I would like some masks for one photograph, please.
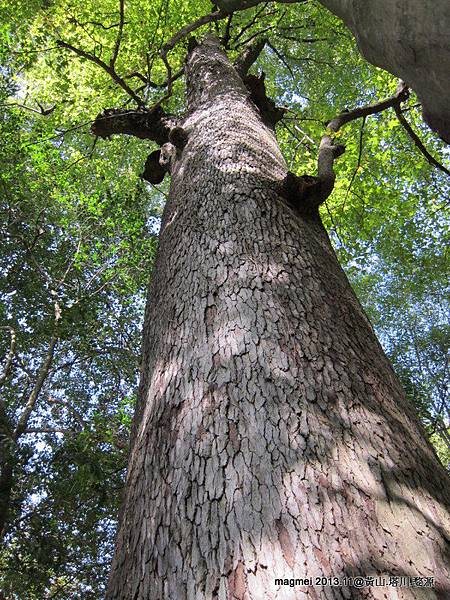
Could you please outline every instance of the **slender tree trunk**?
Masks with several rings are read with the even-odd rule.
[[[13,471],[14,459],[8,448],[1,447],[1,452],[2,456],[0,462],[0,544],[3,544],[3,539],[6,533],[6,527],[8,522],[8,518],[10,510],[13,484]]]
[[[143,368],[121,523],[107,596],[108,600],[251,600],[307,598],[365,598],[444,599],[450,577],[445,565],[445,505],[449,495],[446,475],[428,444],[367,319],[337,261],[318,215],[302,216],[291,209],[277,191],[287,171],[273,132],[263,124],[239,76],[218,47],[209,39],[190,54],[187,67],[189,113],[183,125],[189,135],[186,147],[173,158],[171,190],[162,225],[159,251],[153,275],[145,321]],[[375,574],[435,577],[436,590],[387,587],[322,587],[280,585],[274,579]]]
[[[0,398],[0,544],[2,544],[6,532],[12,494],[15,443],[12,438],[13,433],[10,421],[7,415],[3,401]],[[5,369],[4,373],[6,379],[7,370]]]

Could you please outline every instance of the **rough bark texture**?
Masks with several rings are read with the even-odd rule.
[[[370,63],[383,68],[405,80],[409,86],[415,90],[423,105],[424,118],[432,128],[446,141],[450,143],[450,45],[449,41],[450,29],[450,10],[448,0],[318,0],[327,8],[344,21],[354,34],[362,54]],[[260,3],[260,0],[217,0],[217,5],[224,10],[242,10]],[[296,0],[277,0],[290,3]]]
[[[189,114],[182,125],[189,135],[185,148],[173,155],[170,197],[164,213],[159,250],[146,312],[142,378],[120,528],[107,599],[114,600],[231,600],[380,598],[443,600],[450,591],[446,559],[446,505],[449,499],[446,475],[429,446],[366,317],[338,263],[317,213],[304,217],[290,208],[278,192],[287,170],[272,131],[263,124],[239,76],[211,39],[194,49],[187,64]],[[275,585],[275,578],[374,574],[435,576],[436,590],[412,588],[294,587]]]

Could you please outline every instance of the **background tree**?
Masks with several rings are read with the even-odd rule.
[[[375,65],[383,68],[405,80],[417,92],[423,103],[423,113],[427,122],[445,141],[450,142],[450,114],[448,108],[448,71],[450,67],[450,47],[448,43],[447,34],[450,24],[450,15],[445,1],[377,0],[320,0],[322,4],[337,16],[342,19],[354,34],[360,50],[365,58]],[[224,10],[230,11],[241,10],[260,4],[259,0],[218,0],[217,5]],[[277,0],[289,3],[303,0]]]
[[[112,217],[120,238],[136,210],[143,224],[150,196],[135,176],[141,172],[149,146],[131,139],[92,143],[88,133],[90,123],[105,105],[128,105],[129,94],[141,94],[150,107],[167,90],[167,110],[176,110],[182,101],[183,82],[179,74],[184,62],[185,46],[179,44],[161,52],[161,48],[181,27],[209,11],[209,3],[145,6],[137,2],[127,4],[121,27],[120,2],[75,8],[64,1],[51,5],[16,5],[14,14],[8,14],[9,31],[5,37],[9,45],[8,65],[12,74],[26,68],[16,92],[9,87],[7,104],[23,105],[5,108],[25,122],[11,128],[26,138],[25,157],[39,155],[45,175],[36,181],[36,164],[32,162],[32,177],[23,169],[17,170],[25,182],[34,181],[33,193],[42,186],[42,196],[52,199],[66,193],[69,215],[64,222],[65,234],[71,241],[72,255],[61,254],[61,264],[67,267],[77,247],[77,223],[84,211],[73,210],[83,194],[92,208],[86,219],[89,224],[87,239],[103,236],[104,221]],[[405,282],[414,270],[422,272],[424,282],[434,268],[433,278],[445,282],[444,259],[437,259],[443,244],[443,204],[444,178],[418,155],[400,126],[397,116],[383,113],[343,127],[347,151],[340,160],[338,185],[323,214],[341,256],[362,293],[375,306],[373,292],[376,288],[381,302],[384,296],[377,283],[402,274]],[[257,63],[266,73],[266,85],[279,104],[289,103],[291,110],[278,125],[278,137],[292,170],[298,173],[313,169],[324,121],[336,115],[344,108],[371,103],[394,92],[397,83],[361,62],[341,25],[312,3],[302,7],[259,7],[241,15],[225,18],[217,24],[233,58],[255,39],[270,37]],[[101,404],[89,381],[109,380],[117,371],[126,372],[118,361],[115,347],[111,362],[104,361],[100,341],[88,351],[102,367],[93,378],[75,371],[73,400],[86,396],[80,412],[92,433],[80,443],[87,448],[101,429],[99,451],[110,448],[114,430],[107,423],[119,395],[110,395],[102,410],[94,416],[86,407]],[[57,594],[65,598],[93,587],[93,598],[98,580],[80,585],[80,574],[75,550],[71,559],[62,558],[59,565],[43,570],[38,596]],[[88,256],[87,280],[110,259],[110,268],[105,275],[114,276],[117,256],[122,270],[138,266],[142,277],[147,267],[139,258],[150,254],[148,246],[111,244],[111,229],[106,228],[107,251]],[[68,443],[66,452],[53,451],[52,456],[66,457],[49,477],[65,470],[65,461],[73,454],[74,473],[79,475],[82,465],[100,461],[101,452],[77,454],[76,445]],[[52,499],[46,502],[39,496],[38,477],[28,479],[28,493],[35,494],[31,509],[46,516],[55,509],[54,528],[61,515]],[[414,124],[432,152],[440,147],[421,125],[412,100],[404,113]],[[425,292],[417,274],[410,287],[411,306],[420,313]],[[108,335],[116,335],[125,324],[134,324],[134,304],[124,311],[119,328],[113,320]],[[108,322],[106,304],[100,299],[91,331]],[[57,283],[65,271],[51,267],[52,252],[42,255],[41,262]],[[20,216],[33,234],[37,214],[26,204]],[[79,491],[97,478],[88,467],[78,479]],[[117,299],[109,304],[114,318],[128,288],[118,286]],[[41,548],[44,528],[28,527],[29,534]],[[435,324],[442,331],[442,310],[429,302]],[[30,539],[20,533],[15,539],[23,556]],[[17,578],[9,589],[19,592],[32,582]],[[38,138],[54,137],[55,126],[62,125],[65,133],[46,144]],[[67,445],[48,433],[47,448]],[[33,554],[35,574],[46,552]],[[5,560],[16,566],[11,542]],[[51,330],[52,305],[50,296],[46,334]],[[5,357],[10,349],[9,328],[4,340]],[[439,405],[433,396],[431,415],[438,415]],[[75,531],[73,548],[77,549],[83,538]],[[123,394],[128,397],[132,377],[124,383]],[[34,429],[51,423],[43,419],[33,422]],[[70,381],[61,369],[61,389]],[[54,193],[54,174],[63,172],[56,182],[59,193]],[[92,564],[93,549],[82,564]],[[376,184],[383,185],[383,194],[376,193]],[[17,138],[12,139],[10,148],[18,148]],[[94,509],[98,496],[92,494],[93,519]],[[86,54],[79,57],[68,45]],[[55,572],[65,575],[56,584]],[[127,285],[136,290],[135,284],[127,277]],[[122,202],[128,191],[132,202]],[[39,114],[56,106],[47,116]],[[369,83],[366,87],[358,85],[362,79]],[[114,65],[109,64],[118,47]],[[23,187],[17,198],[26,197]],[[28,474],[24,466],[15,471]],[[102,58],[103,66],[91,58]],[[49,292],[40,295],[49,301]],[[80,325],[89,319],[83,314]],[[398,344],[390,344],[393,354]],[[87,226],[81,217],[81,230]],[[22,165],[17,157],[11,162]],[[12,252],[8,246],[8,264]],[[57,547],[54,537],[47,537]]]

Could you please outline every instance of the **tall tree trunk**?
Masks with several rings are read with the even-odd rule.
[[[428,444],[367,319],[337,261],[318,215],[302,216],[288,206],[278,191],[287,169],[273,133],[263,123],[239,75],[210,38],[190,54],[187,67],[189,112],[183,125],[189,135],[187,145],[173,157],[171,192],[162,223],[160,243],[145,320],[143,370],[121,522],[107,598],[119,600],[260,600],[280,598],[366,598],[443,599],[450,579],[445,562],[445,505],[449,498],[446,475]],[[275,578],[379,574],[436,577],[436,591],[408,588],[300,587],[279,586]]]

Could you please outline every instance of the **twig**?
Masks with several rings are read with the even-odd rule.
[[[102,28],[102,29],[106,31],[116,27],[120,27],[120,23],[115,23],[108,26],[107,26],[100,22],[96,21],[87,21],[83,23],[76,21],[75,25],[76,24],[83,28],[87,26],[87,25],[91,25]],[[123,25],[127,24],[125,21]]]
[[[364,115],[362,122],[360,130],[359,143],[359,149],[357,163],[348,186],[344,200],[341,207],[341,214],[343,214],[346,202],[354,181],[357,173],[361,165],[362,154],[363,146],[363,137],[366,118]]]
[[[96,119],[92,119],[82,123],[73,127],[63,130],[59,133],[53,136],[32,142],[29,143],[23,146],[25,148],[42,143],[53,140],[57,139],[66,135],[66,134],[76,130],[81,129],[87,125],[91,125]]]
[[[37,50],[30,49],[19,51],[14,51],[7,48],[7,53],[10,54],[14,55],[27,54],[38,54],[47,52],[59,49],[58,45],[53,47],[45,48]]]
[[[244,26],[242,28],[235,38],[234,39],[234,44],[236,45],[240,37],[254,25],[257,21],[260,15],[264,12],[267,7],[268,2],[266,2],[256,11],[252,19]]]
[[[19,103],[9,103],[1,104],[0,106],[3,107],[18,106],[16,107],[21,108],[42,116],[47,116],[51,114],[55,109],[56,105],[48,109],[44,109],[37,101],[38,107],[39,105],[39,110],[27,106]]]
[[[111,77],[130,97],[134,99],[139,106],[144,106],[144,102],[142,98],[139,97],[125,81],[122,77],[120,77],[113,67],[104,62],[104,61],[93,54],[91,54],[79,48],[75,47],[68,43],[61,40],[57,40],[58,46],[68,49],[75,53],[79,56],[88,60],[99,66],[108,73]]]
[[[336,236],[340,243],[343,248],[348,251],[348,250],[342,239],[339,234],[337,226],[335,222],[332,214],[329,208],[327,200],[325,200],[325,206],[329,217],[333,227],[333,232]]]
[[[281,52],[274,46],[269,42],[267,42],[268,47],[272,50],[286,68],[291,76],[293,80],[295,80],[295,76],[292,70],[292,69]]]
[[[273,28],[272,26],[268,26],[256,32],[243,41],[238,44],[235,45],[235,49],[237,49],[248,44],[254,39],[263,34],[272,30]]]
[[[298,38],[291,36],[287,36],[277,33],[277,37],[278,37],[284,40],[293,41],[297,43],[313,43],[327,41],[333,41],[332,38]]]
[[[414,131],[404,116],[401,110],[399,105],[395,105],[394,108],[397,117],[399,121],[405,130],[411,138],[418,149],[423,155],[429,163],[441,171],[450,176],[450,171],[435,159],[428,151],[418,136]]]
[[[55,428],[48,427],[50,428],[28,428],[23,431],[24,434],[34,434],[55,433],[71,433],[73,432],[69,429]]]
[[[70,169],[77,164],[85,160],[92,158],[98,139],[98,136],[96,136],[88,153],[82,156],[74,161],[68,165],[64,167],[64,171]]]
[[[159,30],[162,16],[163,6],[164,4],[166,8],[166,16],[165,23],[167,19],[167,8],[169,0],[162,0],[159,7],[158,15],[156,24],[153,30],[152,38],[148,42],[148,47],[149,49],[153,48],[157,31]],[[151,73],[156,53],[154,51],[150,62],[150,56],[148,51],[146,54],[147,74],[149,81],[151,78]],[[158,54],[162,46],[162,40],[159,45]]]

